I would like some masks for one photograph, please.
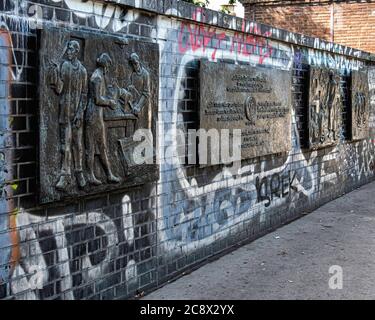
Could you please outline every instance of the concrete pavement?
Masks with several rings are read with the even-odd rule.
[[[194,299],[198,300],[211,299],[375,299],[375,182],[360,188],[277,230],[214,261],[142,298],[144,299]],[[342,289],[330,289],[329,280],[332,275],[328,271],[333,264],[342,267]]]

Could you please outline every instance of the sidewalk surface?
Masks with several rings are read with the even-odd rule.
[[[214,261],[142,298],[144,299],[306,299],[375,299],[375,181],[360,188],[277,230]],[[329,268],[334,265],[341,266],[343,271],[343,288],[334,290],[329,288]]]

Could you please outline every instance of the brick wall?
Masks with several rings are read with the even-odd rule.
[[[373,57],[368,53],[243,20],[175,1],[144,1],[135,8],[133,1],[122,0],[117,4],[76,0],[48,1],[18,1],[6,0],[0,4],[0,129],[1,196],[0,229],[0,299],[101,299],[130,298],[152,289],[219,254],[251,240],[373,179],[374,175],[374,111],[372,106],[370,119],[371,133],[367,140],[351,142],[345,133],[347,121],[345,115],[348,109],[348,78],[351,71],[373,63]],[[37,94],[39,29],[48,25],[116,35],[160,44],[158,120],[158,144],[161,160],[159,181],[138,187],[42,205],[38,201],[38,168],[44,164],[38,162],[38,107]],[[222,166],[203,168],[182,163],[183,156],[176,162],[168,161],[172,150],[177,150],[175,131],[198,127],[199,93],[199,62],[203,59],[255,65],[292,71],[292,150],[287,153],[260,157],[242,162],[240,174],[233,176]],[[307,116],[306,96],[309,64],[333,68],[340,72],[343,101],[342,133],[339,145],[313,151],[306,148]],[[287,190],[282,194],[272,185],[279,180],[288,181]],[[374,98],[375,75],[371,72],[370,83],[371,93]]]
[[[372,34],[375,29],[375,3],[367,1],[327,1],[323,0],[295,1],[286,1],[270,0],[266,1],[258,0],[242,0],[245,8],[245,17],[256,21],[292,31],[324,39],[370,52],[375,52],[375,45],[372,39]]]

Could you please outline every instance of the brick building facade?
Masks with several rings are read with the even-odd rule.
[[[371,52],[375,52],[375,42],[373,41],[375,29],[375,4],[373,1],[357,0],[296,0],[290,1],[286,0],[282,1],[278,0],[241,0],[245,8],[245,18],[295,32],[317,37],[330,41]]]

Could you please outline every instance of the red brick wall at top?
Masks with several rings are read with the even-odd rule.
[[[245,9],[245,17],[258,22],[272,25],[276,27],[320,38],[366,51],[375,53],[375,3],[363,2],[355,2],[351,3],[343,2],[338,2],[329,4],[325,3],[317,4],[301,3],[290,4],[290,2],[282,4],[278,1],[271,5],[272,1],[256,1],[256,3],[250,0],[243,2]],[[333,25],[331,20],[333,9]]]

